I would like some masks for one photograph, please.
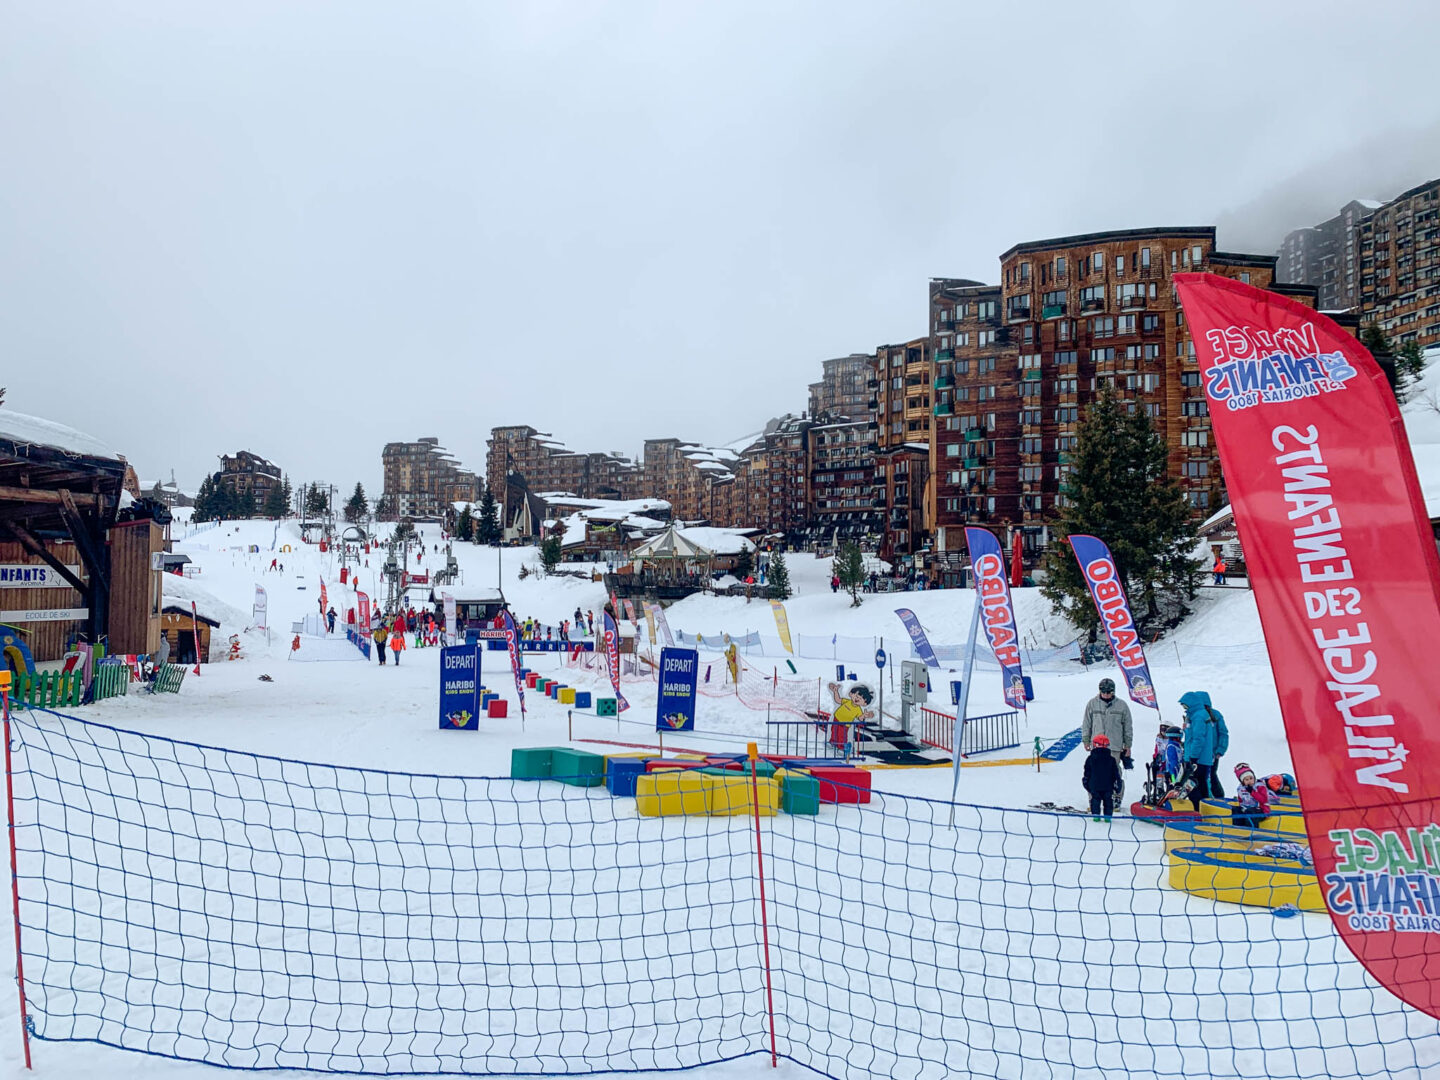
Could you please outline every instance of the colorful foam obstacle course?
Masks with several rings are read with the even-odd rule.
[[[1289,905],[1303,911],[1326,911],[1323,895],[1309,852],[1302,813],[1297,799],[1277,799],[1277,808],[1253,828],[1232,823],[1230,802],[1203,799],[1201,816],[1190,820],[1172,819],[1164,823],[1169,887],[1206,899],[1273,909]]]
[[[773,778],[752,778],[736,771],[717,776],[717,772],[666,769],[638,775],[636,782],[637,810],[642,817],[693,815],[698,816],[773,815],[780,809],[780,784]]]

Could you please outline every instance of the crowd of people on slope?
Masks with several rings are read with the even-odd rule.
[[[1182,727],[1162,722],[1147,771],[1147,801],[1154,805],[1189,801],[1197,813],[1203,800],[1226,798],[1219,776],[1219,762],[1229,749],[1229,734],[1223,714],[1214,707],[1207,691],[1188,691],[1179,699],[1184,711]],[[1097,695],[1087,703],[1081,729],[1082,744],[1087,752],[1081,779],[1089,799],[1089,811],[1095,821],[1109,821],[1124,797],[1124,771],[1133,769],[1133,723],[1128,704],[1117,697],[1114,680],[1100,679]],[[1233,824],[1255,827],[1270,814],[1273,796],[1295,794],[1297,787],[1292,775],[1279,773],[1259,778],[1248,763],[1241,762],[1233,769],[1238,785],[1231,815]]]

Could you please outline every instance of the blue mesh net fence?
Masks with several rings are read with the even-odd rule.
[[[12,718],[22,932],[31,1030],[40,1040],[81,1040],[232,1068],[436,1074],[584,1073],[690,1068],[770,1049],[753,817],[639,817],[634,800],[563,783],[397,773],[284,760],[128,732],[39,710]],[[1054,1077],[1420,1077],[1440,1068],[1440,1025],[1381,990],[1350,955],[1322,913],[1280,920],[1269,911],[1201,900],[1167,887],[1162,832],[1142,822],[948,804],[875,792],[869,803],[762,819],[775,1030],[781,1056],[835,1078]]]

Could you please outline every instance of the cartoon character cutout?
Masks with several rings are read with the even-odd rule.
[[[870,688],[862,683],[852,684],[842,699],[838,684],[832,681],[827,686],[836,705],[832,715],[833,722],[840,724],[854,724],[864,720],[875,719],[875,710],[868,708],[875,698]]]
[[[466,709],[459,712],[448,714],[446,718],[456,729],[463,728],[470,722],[471,715]]]

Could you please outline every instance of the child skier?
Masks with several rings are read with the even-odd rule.
[[[1257,828],[1269,812],[1270,791],[1266,785],[1257,783],[1256,776],[1248,764],[1243,762],[1236,765],[1235,772],[1239,785],[1236,794],[1236,805],[1232,811],[1232,821],[1233,825]]]
[[[1180,785],[1183,773],[1182,729],[1166,723],[1161,723],[1151,759],[1147,766],[1147,777],[1142,802],[1147,806],[1158,806],[1164,803]]]
[[[1092,738],[1092,748],[1085,762],[1081,781],[1090,798],[1090,809],[1095,822],[1108,821],[1113,817],[1115,792],[1120,779],[1119,768],[1111,751],[1109,737],[1100,733]]]

